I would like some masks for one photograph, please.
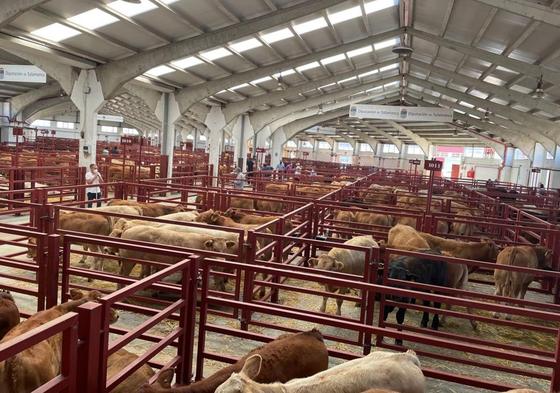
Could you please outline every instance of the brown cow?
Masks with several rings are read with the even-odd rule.
[[[420,236],[425,239],[430,246],[430,248],[442,250],[448,253],[455,258],[468,259],[480,261],[492,262],[496,260],[499,250],[498,246],[491,240],[482,238],[480,242],[465,242],[457,240],[447,239],[426,233],[419,232]]]
[[[453,222],[451,225],[451,233],[454,234],[464,236],[472,236],[475,230],[475,226],[473,223],[463,222]],[[463,220],[471,220],[474,218],[471,212],[467,210],[457,210],[456,218]]]
[[[154,374],[153,369],[148,364],[144,364],[131,375],[118,385],[115,389],[111,390],[111,393],[128,393],[135,392],[147,383]],[[129,352],[123,348],[108,357],[107,368],[107,380],[110,380],[114,376],[136,360],[138,356]]]
[[[229,217],[235,221],[241,224],[256,225],[263,225],[270,222],[276,220],[282,216],[263,216],[252,214],[248,214],[238,210],[229,208],[223,215],[226,217]],[[284,220],[284,230],[289,231],[293,228],[292,224],[290,220]],[[269,228],[274,232],[276,228]]]
[[[365,212],[356,212],[355,217],[355,222],[361,224],[365,224],[377,226],[381,226],[390,227],[393,222],[393,218],[389,215],[377,213]]]
[[[255,210],[255,201],[251,199],[247,198],[240,198],[232,197],[230,203],[230,208],[239,208],[249,210]]]
[[[244,365],[247,358],[257,353],[263,358],[263,366],[256,380],[261,383],[276,382],[286,382],[295,378],[301,378],[313,375],[328,368],[328,353],[321,334],[318,330],[314,329],[310,331],[293,334],[280,335],[277,339],[250,352],[235,363],[222,369],[205,379],[186,386],[170,387],[173,376],[173,370],[169,369],[161,372],[157,380],[153,385],[144,386],[140,393],[212,393],[234,373],[240,372]]]
[[[9,291],[0,290],[0,340],[14,327],[19,324],[20,320],[20,316],[18,308],[12,296]]]
[[[406,225],[398,224],[391,228],[388,233],[388,237],[387,246],[393,248],[405,250],[411,250],[413,251],[421,249],[429,249],[431,248],[428,242],[412,227]]]
[[[136,206],[141,208],[144,216],[151,217],[158,217],[169,214],[187,211],[189,210],[187,206],[179,205],[173,206],[156,203],[146,203],[130,200],[114,199],[109,201],[107,205],[110,206]]]
[[[541,246],[510,246],[503,249],[499,254],[497,258],[496,264],[501,265],[525,267],[535,269],[552,269],[552,252],[546,248]],[[529,286],[535,277],[529,273],[509,271],[495,269],[494,274],[496,290],[494,295],[523,299]],[[500,318],[499,312],[495,312],[493,317]],[[511,319],[511,315],[507,314],[505,319]]]
[[[196,219],[197,222],[208,223],[206,224],[228,227],[233,228],[237,228],[245,230],[245,231],[257,228],[261,225],[254,225],[244,224],[238,223],[229,217],[222,216],[219,211],[209,210],[208,211],[201,213]]]
[[[60,212],[58,227],[58,229],[70,231],[81,232],[96,235],[108,236],[111,233],[112,221],[111,217],[91,213],[73,212],[66,213]],[[84,251],[98,252],[102,252],[102,247],[94,244],[82,243]],[[103,258],[93,257],[93,268],[96,270],[102,270],[103,266]],[[36,247],[29,247],[27,255],[28,258],[35,258],[36,254]],[[80,263],[84,263],[87,257],[86,255],[82,255]],[[35,244],[35,238],[29,238],[29,244]]]
[[[338,211],[334,211],[334,220],[338,221],[347,222],[350,224],[335,223],[336,226],[340,226],[341,227],[350,229],[351,228],[352,228],[351,222],[352,224],[355,220],[355,213],[351,211],[346,211],[342,210]],[[342,239],[347,239],[351,238],[351,234],[347,233],[341,233],[337,236]]]
[[[62,350],[62,334],[57,334],[33,346],[18,353],[0,364],[0,385],[2,393],[19,393],[30,392],[54,378],[60,373]],[[0,342],[2,343],[24,334],[49,322],[69,312],[75,311],[77,307],[89,301],[97,301],[102,295],[97,291],[91,291],[85,295],[79,291],[71,290],[71,301],[58,305],[46,310],[38,312],[9,331]],[[112,313],[112,322],[116,321],[118,314]]]

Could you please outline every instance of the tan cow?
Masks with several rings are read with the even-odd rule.
[[[158,203],[146,203],[129,200],[114,199],[108,202],[108,206],[136,206],[141,208],[144,216],[153,217],[158,217],[174,213],[187,211],[189,207],[181,205],[171,206]]]
[[[245,213],[241,211],[234,209],[229,208],[223,215],[226,217],[228,217],[241,224],[256,225],[263,225],[270,222],[276,220],[282,216],[263,216],[252,214]],[[293,228],[292,224],[290,220],[284,220],[284,230],[289,231]],[[271,230],[275,233],[275,228],[272,226]]]
[[[360,212],[356,212],[355,217],[355,222],[361,224],[365,224],[377,226],[381,226],[390,227],[393,222],[393,218],[389,215],[385,214],[366,212],[368,211]]]
[[[352,228],[352,224],[355,220],[355,213],[351,211],[338,210],[334,212],[334,220],[337,221],[348,222],[348,224],[338,223],[334,223],[334,225],[344,228],[350,229]],[[341,233],[336,235],[342,239],[348,239],[352,236],[347,233]]]
[[[0,340],[14,327],[19,324],[20,320],[20,316],[18,308],[10,292],[4,290],[0,290]]]
[[[111,393],[129,393],[138,391],[142,386],[149,382],[150,378],[155,374],[152,368],[148,364],[144,364],[131,375],[118,385],[115,389],[111,390]],[[122,348],[113,354],[108,358],[107,371],[107,380],[109,380],[118,373],[138,359],[138,356]]]
[[[54,378],[60,373],[62,350],[62,334],[57,334],[29,348],[24,350],[0,364],[0,392],[5,393],[21,393],[30,392]],[[0,342],[4,343],[43,325],[69,312],[76,311],[77,307],[89,301],[97,301],[102,295],[97,291],[91,291],[85,295],[79,291],[71,290],[71,301],[53,307],[35,314],[9,331]],[[119,317],[113,311],[112,315],[112,323]]]
[[[475,230],[475,226],[473,223],[461,222],[453,222],[451,225],[451,233],[454,234],[464,236],[472,236]],[[474,218],[472,214],[469,210],[458,210],[456,214],[455,218],[463,220],[471,220]]]
[[[389,230],[388,235],[387,247],[405,250],[411,250],[413,251],[421,249],[431,249],[429,244],[420,234],[415,228],[406,225],[398,224]]]
[[[182,233],[166,229],[150,227],[151,226],[135,226],[122,233],[121,238],[127,240],[139,241],[156,244],[169,245],[191,249],[216,252],[221,253],[231,253],[237,249],[237,242],[200,234],[190,233]],[[166,255],[156,254],[146,254],[146,252],[128,249],[122,249],[118,251],[120,257],[172,264],[181,261],[182,257],[170,257]],[[125,276],[129,276],[136,263],[122,260],[120,275]],[[142,275],[149,274],[149,269],[145,269],[143,264]]]
[[[332,271],[361,276],[363,276],[365,268],[365,264],[369,262],[365,260],[366,255],[365,252],[336,247],[331,249],[327,254],[323,254],[316,258],[310,258],[308,263],[312,266],[320,270]],[[378,246],[370,235],[364,236],[357,236],[343,243],[346,245],[365,247],[369,248]],[[340,295],[351,291],[347,288],[340,288],[325,284],[325,291],[335,293],[337,290]],[[341,307],[343,303],[342,299],[336,298],[337,308],[337,315],[341,315]],[[325,295],[319,311],[325,312],[328,299]]]
[[[496,265],[502,265],[524,267],[535,269],[546,269],[548,270],[552,268],[552,252],[546,248],[541,246],[510,246],[503,249],[498,255]],[[495,284],[496,288],[495,293],[496,296],[507,296],[505,297],[524,299],[526,293],[529,286],[536,276],[529,273],[508,271],[495,269],[494,274]],[[499,318],[500,314],[495,312],[494,317]],[[511,319],[511,315],[507,314],[505,319]]]

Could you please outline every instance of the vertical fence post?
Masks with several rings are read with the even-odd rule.
[[[203,372],[206,337],[206,329],[208,306],[208,294],[210,275],[210,268],[208,263],[203,264],[202,281],[199,318],[199,330],[197,351],[196,375],[195,380],[201,380],[203,376]]]
[[[145,186],[140,185],[139,187],[138,185],[137,197],[137,201],[140,202],[146,202],[147,197],[146,199],[147,190]]]
[[[245,277],[243,291],[243,303],[252,303],[254,281],[254,271],[252,267],[255,263],[256,241],[256,236],[254,230],[248,230],[245,254],[247,263],[245,273]],[[251,318],[251,312],[248,308],[243,308],[241,314],[241,319],[240,323],[241,329],[247,331]]]
[[[99,366],[100,346],[101,345],[100,338],[103,305],[97,303],[87,302],[76,309],[79,316],[78,333],[78,337],[82,343],[78,348],[78,358],[77,379],[79,382],[81,393],[96,393],[104,390],[104,387],[99,386],[100,374]]]
[[[197,278],[199,262],[202,258],[193,256],[188,264],[183,268],[182,275],[182,286],[181,290],[184,303],[180,313],[180,326],[183,334],[179,337],[178,353],[180,360],[177,369],[177,383],[182,384],[187,384],[191,381],[192,375],[193,354],[194,350],[195,328],[197,293]]]
[[[46,289],[48,285],[48,281],[46,269],[47,261],[47,255],[45,251],[46,241],[46,236],[42,235],[37,235],[36,240],[36,261],[38,266],[37,277],[37,293],[38,297],[37,302],[37,311],[41,311],[45,309],[46,303]]]
[[[114,185],[114,198],[117,199],[124,199],[124,185],[122,181],[119,182]]]
[[[45,293],[46,299],[46,309],[55,306],[58,302],[58,272],[60,260],[60,235],[52,234],[47,237],[46,272],[46,289]]]
[[[281,266],[283,263],[283,239],[275,239],[274,255],[273,259]],[[281,235],[284,233],[284,218],[280,218],[276,225],[275,233]],[[271,293],[271,303],[278,303],[279,293],[279,289],[275,287],[270,287],[272,288]],[[272,278],[272,283],[280,283],[280,277],[275,274]]]
[[[379,247],[373,247],[371,250],[371,258],[369,262],[369,274],[366,281],[371,284],[377,284],[379,263],[381,260]],[[373,324],[376,291],[368,289],[367,292],[367,297],[362,294],[366,301],[366,312],[364,324],[367,326],[372,326]],[[366,355],[370,353],[371,349],[371,333],[367,332],[364,338],[364,345],[363,354]],[[381,307],[379,313],[382,313]]]

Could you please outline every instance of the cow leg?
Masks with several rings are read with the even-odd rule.
[[[336,299],[337,307],[337,315],[341,316],[341,308],[343,303],[343,299]]]
[[[406,308],[399,308],[396,315],[396,319],[398,324],[401,325],[403,324],[405,317],[406,312]],[[395,344],[398,345],[403,345],[403,340],[399,338],[396,338],[395,340]],[[400,332],[403,329],[399,329]]]
[[[439,326],[439,316],[437,313],[433,316],[431,328],[435,330],[438,330]],[[440,309],[441,307],[441,303],[437,302],[434,302],[434,306],[436,309]]]
[[[82,254],[81,259],[79,261],[80,264],[85,264],[86,258],[87,260],[87,256],[88,255]],[[90,247],[86,244],[83,244],[82,247],[84,252],[87,252],[89,248]]]
[[[496,283],[496,288],[494,294],[496,296],[503,296],[503,286],[499,284]],[[500,313],[496,311],[496,312],[493,313],[493,317],[499,319],[500,317]],[[497,304],[500,304],[500,302],[497,302]]]
[[[326,307],[328,299],[328,297],[324,296],[323,295],[323,299],[322,304],[320,308],[320,312],[324,312],[323,313],[326,311]]]
[[[522,291],[521,284],[515,283],[511,283],[513,284],[511,290],[510,297],[515,299],[519,297]],[[511,314],[506,314],[505,318],[507,319],[505,320],[511,320],[512,318]],[[514,304],[509,304],[512,305]]]
[[[522,286],[519,297],[519,299],[523,300],[525,298],[526,294],[527,291],[530,284],[530,282],[526,283],[523,283]],[[523,305],[519,305],[519,307],[524,308],[526,307]]]
[[[421,322],[421,327],[426,328],[428,324],[429,320],[429,314],[426,310],[425,312],[424,310],[423,315]],[[423,306],[428,307],[430,306],[430,301],[424,300],[423,302]]]

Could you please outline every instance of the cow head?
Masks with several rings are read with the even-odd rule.
[[[105,254],[116,255],[118,255],[117,254],[119,250],[117,247],[111,246],[106,246],[102,249]],[[124,231],[123,229],[113,229],[111,233],[108,235],[111,237],[121,238],[122,235]]]
[[[333,271],[342,271],[344,268],[344,263],[339,261],[332,257],[326,254],[319,256],[319,258],[309,258],[308,262],[311,266],[320,270]]]
[[[0,299],[4,299],[9,300],[9,301],[14,302],[14,301],[13,297],[9,291],[5,290],[0,290]]]
[[[482,239],[481,242],[482,246],[486,249],[486,260],[491,261],[496,261],[498,255],[500,251],[500,249],[496,243],[493,240],[489,239]]]
[[[260,385],[253,380],[259,375],[262,364],[262,357],[258,353],[247,358],[242,369],[239,374],[233,373],[228,380],[227,380],[216,389],[214,393],[243,393],[258,392],[262,391]]]
[[[413,282],[418,281],[418,276],[408,271],[404,262],[406,257],[401,256],[393,259],[390,264],[389,267],[388,277],[391,279],[405,281],[411,281]],[[410,298],[391,295],[388,297],[395,301],[405,303],[410,303]]]
[[[185,205],[179,204],[175,206],[175,211],[178,212],[185,212],[189,211],[189,207]]]
[[[228,208],[223,214],[223,216],[228,217],[234,220],[234,221],[238,221],[243,218],[244,214],[240,211],[236,209],[232,208]]]
[[[81,300],[82,304],[91,301],[96,303],[100,303],[99,299],[103,296],[102,293],[97,290],[93,290],[85,293],[79,290],[75,289],[70,289],[69,293],[71,301]],[[113,309],[110,309],[110,323],[114,323],[119,319],[119,315],[117,311]]]
[[[149,393],[166,392],[171,389],[171,384],[175,371],[174,369],[165,369],[160,372],[155,382],[151,385],[146,384],[141,387],[138,391],[138,393]]]
[[[36,244],[37,244],[36,238],[32,237],[31,236],[28,240],[28,244],[32,245],[29,247],[28,248],[26,256],[30,259],[35,259],[35,258],[37,254]]]
[[[553,266],[553,260],[553,256],[552,251],[542,246],[536,246],[535,251],[537,255],[538,263],[538,267],[539,269],[548,270],[552,270]]]
[[[226,240],[222,238],[217,238],[213,239],[209,239],[204,242],[204,246],[206,250],[211,251],[222,253],[232,253],[237,251],[238,243],[234,241],[230,240]]]
[[[196,217],[195,221],[198,222],[209,223],[209,221],[211,217],[214,213],[214,211],[215,210],[211,209],[209,210],[208,210],[199,214],[198,217]]]

